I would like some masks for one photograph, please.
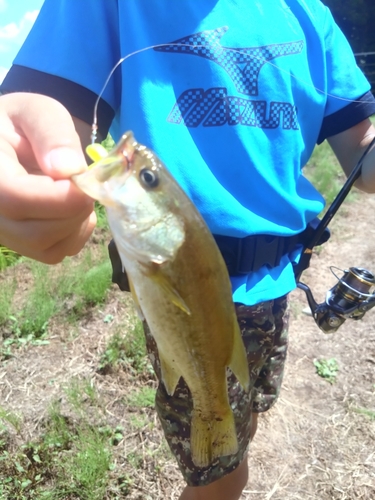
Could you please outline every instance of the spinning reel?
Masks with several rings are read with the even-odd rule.
[[[323,332],[328,333],[334,333],[348,318],[357,320],[362,319],[365,313],[370,309],[375,306],[375,276],[367,269],[352,267],[345,271],[342,277],[338,278],[334,272],[332,265],[331,270],[338,281],[327,293],[325,303],[319,304],[316,302],[309,287],[301,282],[297,283],[297,287],[305,291],[309,305],[316,323]]]
[[[366,269],[358,267],[351,267],[343,272],[342,276],[338,277],[332,269],[338,269],[331,265],[331,271],[338,281],[327,293],[325,302],[318,304],[315,300],[309,287],[305,284],[299,281],[301,274],[309,265],[313,247],[327,240],[329,236],[329,231],[327,227],[329,223],[349,192],[355,181],[359,178],[363,162],[367,154],[375,143],[375,137],[367,148],[341,190],[312,234],[309,241],[305,244],[300,261],[295,269],[297,287],[305,291],[314,320],[321,330],[326,333],[335,332],[348,318],[357,320],[362,319],[367,311],[375,306],[375,275]]]

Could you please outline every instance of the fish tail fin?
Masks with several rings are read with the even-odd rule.
[[[199,467],[207,467],[217,458],[237,453],[238,449],[238,444],[233,413],[229,406],[227,411],[221,419],[207,420],[202,419],[201,415],[195,412],[193,414],[191,426],[191,449],[192,459],[195,465]]]

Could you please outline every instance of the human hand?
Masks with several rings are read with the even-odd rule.
[[[5,246],[21,254],[48,264],[58,263],[66,256],[74,255],[80,251],[91,234],[96,222],[92,199],[83,194],[69,179],[71,175],[85,171],[86,164],[79,137],[75,130],[73,120],[67,110],[58,102],[48,97],[36,94],[14,93],[0,97],[0,244]]]

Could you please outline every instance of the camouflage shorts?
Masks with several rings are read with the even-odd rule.
[[[206,485],[234,470],[242,461],[247,451],[250,439],[251,425],[251,414],[266,411],[275,403],[281,387],[287,348],[287,329],[288,323],[287,296],[274,300],[261,303],[254,306],[246,306],[242,304],[235,304],[242,335],[247,352],[252,390],[248,393],[242,389],[235,377],[228,371],[228,394],[235,418],[239,447],[237,455],[222,457],[206,468],[197,468],[192,461],[190,451],[190,426],[192,411],[192,400],[190,391],[182,378],[179,383],[173,396],[167,394],[163,384],[159,384],[156,397],[156,409],[162,425],[167,442],[178,462],[179,467],[188,485],[195,486]],[[148,351],[157,376],[160,381],[160,365],[156,344],[146,324],[144,326]]]

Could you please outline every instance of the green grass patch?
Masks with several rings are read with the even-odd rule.
[[[134,406],[139,408],[154,407],[155,401],[156,389],[148,386],[141,387],[141,389],[131,392],[126,399],[126,403],[129,405]]]
[[[364,408],[353,408],[354,412],[365,416],[371,419],[371,420],[375,420],[375,410],[371,410]]]
[[[61,301],[68,301],[72,304],[71,309],[75,316],[79,317],[86,313],[87,308],[103,304],[107,296],[107,293],[111,285],[111,265],[107,254],[107,250],[105,244],[100,249],[99,256],[94,257],[91,251],[87,250],[83,253],[82,258],[78,264],[72,265],[71,259],[66,259],[63,263],[63,268],[57,280],[56,293]]]
[[[48,330],[51,319],[60,314],[64,315],[65,320],[69,318],[75,322],[91,309],[104,303],[111,284],[111,266],[105,245],[99,245],[96,254],[89,250],[84,250],[80,260],[68,258],[59,267],[54,267],[30,260],[24,260],[32,276],[30,288],[21,304],[13,305],[13,297],[17,290],[17,284],[1,287],[0,294],[0,325],[6,332],[0,351],[1,360],[7,359],[12,356],[14,349],[26,344],[42,344],[48,342]]]
[[[100,359],[99,370],[102,373],[107,373],[122,366],[134,376],[142,374],[153,374],[153,370],[148,360],[144,334],[142,324],[138,318],[134,318],[130,327],[126,327],[120,326],[109,340],[103,353]]]
[[[17,283],[14,279],[11,283],[4,283],[0,285],[0,327],[7,322],[12,311],[12,304],[13,298],[17,288]]]
[[[317,374],[331,384],[335,383],[339,369],[337,360],[334,358],[327,359],[322,358],[314,360],[314,365],[316,369]]]
[[[337,159],[327,141],[324,141],[321,145],[316,147],[310,159],[304,169],[304,174],[321,194],[322,194],[326,202],[326,207],[328,207],[333,201],[347,179]],[[353,195],[349,193],[349,199]]]
[[[0,271],[4,270],[4,269],[13,265],[17,262],[20,256],[15,252],[1,245],[0,246]]]
[[[16,446],[10,444],[10,440],[6,438],[5,430],[10,424],[19,434],[20,424],[18,417],[4,410],[0,411],[0,498],[16,500],[42,499],[55,500],[74,498],[85,500],[103,500],[106,492],[114,465],[112,448],[124,438],[121,428],[112,429],[107,425],[100,425],[101,417],[99,410],[93,403],[97,398],[93,385],[86,380],[75,380],[66,388],[69,395],[69,417],[62,411],[60,399],[51,404],[43,426],[43,431],[38,439]]]
[[[95,205],[95,211],[97,219],[97,227],[102,229],[109,230],[109,226],[107,218],[107,215],[105,207],[98,202],[96,200]]]
[[[34,261],[30,261],[30,266],[33,276],[34,284],[27,296],[24,306],[20,312],[11,317],[13,324],[13,330],[18,338],[22,338],[39,339],[45,336],[47,329],[48,323],[51,318],[58,310],[58,303],[56,297],[51,294],[51,268],[47,266]]]
[[[103,140],[101,144],[102,144],[103,147],[109,152],[114,148],[115,144],[115,143],[111,135],[109,133],[106,138],[106,139]]]

